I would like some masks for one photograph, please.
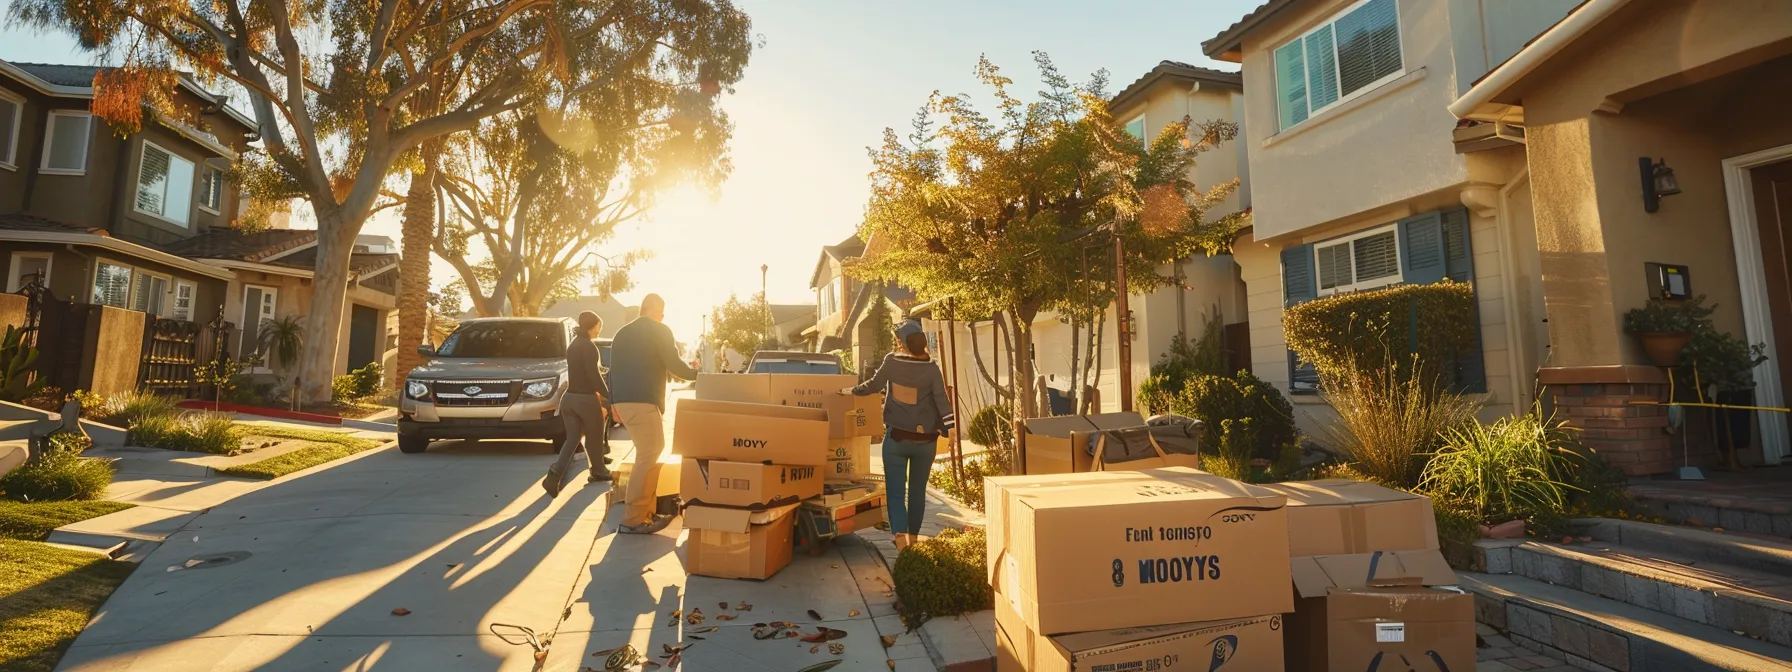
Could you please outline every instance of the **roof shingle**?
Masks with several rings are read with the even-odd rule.
[[[108,235],[104,230],[84,227],[24,212],[15,212],[7,214],[0,215],[0,229],[11,230],[68,233],[87,233],[99,235]]]
[[[225,259],[241,261],[260,262],[274,255],[315,241],[316,230],[274,229],[251,234],[235,228],[213,228],[204,234],[162,246],[163,251],[185,257],[199,259]]]

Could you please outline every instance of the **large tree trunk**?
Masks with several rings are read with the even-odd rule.
[[[1035,381],[1036,369],[1032,356],[1033,321],[1037,314],[1037,306],[1023,305],[1011,311],[1012,364],[1015,376],[1016,396],[1019,402],[1018,417],[1027,418],[1040,417]]]
[[[348,277],[353,242],[364,224],[364,220],[347,221],[337,212],[320,218],[310,311],[304,321],[304,337],[299,386],[301,398],[307,402],[326,402],[330,400],[333,378],[340,373],[336,367],[342,324],[347,307]]]
[[[974,324],[967,322],[973,358],[979,374],[995,393],[998,403],[1011,398],[1012,392],[1004,388],[996,377],[992,375],[981,354],[980,342],[976,336]],[[992,320],[992,336],[996,335],[997,323]]]
[[[435,233],[436,190],[433,185],[437,172],[438,142],[432,142],[423,149],[423,171],[412,173],[404,207],[399,292],[397,299],[399,327],[396,369],[391,379],[395,385],[401,384],[411,370],[424,363],[424,359],[415,349],[423,342],[427,321],[432,241]]]

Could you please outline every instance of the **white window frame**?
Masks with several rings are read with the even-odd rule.
[[[842,309],[842,276],[836,276],[823,285],[819,300],[818,310],[832,303],[831,310],[819,313],[820,317],[828,317],[840,313]]]
[[[184,229],[191,229],[193,225],[191,209],[198,203],[192,194],[199,176],[198,169],[205,164],[187,158],[145,138],[142,143],[143,147],[138,154],[138,170],[130,198],[132,202],[132,211]],[[170,218],[165,215],[146,211],[139,207],[137,195],[142,187],[142,177],[147,151],[152,147],[168,155],[171,162],[177,159],[187,162],[195,166],[194,182],[187,185],[189,192],[187,222],[184,223]],[[166,199],[164,194],[164,205]]]
[[[249,290],[253,288],[261,291],[264,297],[273,297],[274,314],[266,319],[277,318],[279,287],[268,285],[245,283],[242,288],[242,316],[244,324],[239,327],[239,357],[246,357],[258,348],[260,343],[248,342],[249,331],[247,327],[250,307],[248,300]],[[252,373],[264,374],[271,373],[271,369],[264,360],[261,366],[252,366],[245,369]],[[260,311],[260,306],[256,304],[256,339],[260,338],[260,322],[263,318]]]
[[[1149,147],[1149,143],[1146,136],[1148,135],[1148,128],[1145,123],[1145,115],[1142,113],[1128,120],[1123,128],[1129,129],[1136,121],[1139,125],[1140,133],[1137,138],[1141,145]]]
[[[18,166],[17,161],[17,155],[26,102],[24,98],[8,90],[0,89],[0,99],[14,104],[16,108],[10,131],[10,145],[6,154],[0,157],[0,168],[15,172]]]
[[[43,158],[39,170],[41,174],[57,175],[81,176],[86,174],[91,151],[93,125],[91,113],[74,110],[50,110],[46,116]],[[83,117],[87,123],[86,143],[81,156],[82,166],[78,169],[54,168],[49,165],[53,154],[54,130],[57,117]]]
[[[1318,296],[1322,297],[1340,293],[1346,293],[1376,289],[1404,282],[1403,242],[1396,222],[1355,232],[1347,235],[1318,242],[1313,244],[1313,269],[1314,285],[1318,290]],[[1330,288],[1318,288],[1322,283],[1319,253],[1321,249],[1326,249],[1344,245],[1351,245],[1354,241],[1383,234],[1389,232],[1394,233],[1396,267],[1397,271],[1394,275],[1365,281],[1356,281],[1348,285]],[[1353,281],[1356,280],[1355,253],[1353,248],[1348,250]]]
[[[24,286],[20,266],[23,259],[45,259],[44,282],[47,287],[53,269],[54,253],[46,251],[16,251],[11,254],[8,274],[7,293],[17,293]]]
[[[1377,89],[1406,75],[1408,63],[1404,53],[1404,37],[1399,8],[1399,0],[1391,0],[1395,6],[1396,45],[1400,53],[1400,68],[1347,94],[1342,91],[1341,61],[1337,56],[1338,46],[1335,31],[1332,39],[1334,77],[1339,89],[1339,98],[1322,107],[1313,108],[1310,103],[1312,99],[1312,78],[1306,64],[1305,40],[1307,36],[1329,28],[1344,16],[1375,0],[1359,0],[1337,11],[1324,21],[1294,37],[1283,41],[1269,50],[1271,59],[1270,70],[1277,70],[1275,52],[1295,42],[1302,42],[1303,72],[1309,104],[1306,118],[1289,126],[1280,128],[1278,132],[1294,129],[1337,107]],[[1280,107],[1288,103],[1280,98],[1280,82],[1277,82],[1277,121],[1280,122]]]
[[[113,307],[128,310],[131,301],[132,291],[135,285],[135,279],[138,271],[134,265],[119,262],[106,258],[101,257],[95,259],[93,271],[90,275],[87,290],[90,299],[94,299],[93,305],[111,305],[98,302],[96,294],[99,271],[102,265],[124,268],[131,273],[131,280],[126,286],[124,306],[111,306]]]
[[[151,279],[159,279],[163,281],[164,290],[161,304],[159,308],[155,305],[155,297],[150,297],[151,305],[148,310],[140,311],[159,318],[166,317],[164,313],[169,306],[168,299],[172,295],[174,278],[170,275],[151,271],[139,267],[133,269],[133,276],[131,285],[127,295],[131,310],[136,310],[134,303],[139,289],[142,284]]]
[[[195,164],[199,167],[198,178],[199,186],[203,186],[204,188],[199,198],[195,199],[198,209],[203,212],[216,216],[221,215],[222,203],[224,193],[222,185],[223,177],[223,171],[205,162]],[[211,196],[214,190],[209,182],[214,180],[220,183],[216,190],[219,203],[214,207],[206,204],[205,200]]]
[[[192,321],[197,299],[197,284],[191,281],[180,279],[175,279],[172,285],[172,292],[168,306],[171,319],[183,321]],[[181,308],[178,303],[180,298],[180,291],[183,288],[191,289],[189,303],[183,316],[180,312]]]

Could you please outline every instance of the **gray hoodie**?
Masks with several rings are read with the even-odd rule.
[[[919,359],[893,353],[886,356],[873,377],[852,389],[852,393],[861,397],[884,391],[885,397],[883,409],[885,426],[928,435],[943,435],[955,427],[955,416],[939,369],[931,359]]]

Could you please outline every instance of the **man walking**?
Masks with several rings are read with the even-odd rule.
[[[551,498],[555,497],[561,490],[577,449],[583,438],[590,467],[589,483],[610,481],[612,477],[606,465],[608,451],[605,400],[609,393],[602,375],[600,354],[593,341],[602,330],[602,319],[592,311],[584,311],[578,317],[579,332],[586,337],[571,339],[566,352],[568,367],[568,386],[562,399],[560,412],[565,428],[565,438],[557,459],[541,483]]]
[[[617,416],[627,430],[635,448],[634,466],[627,485],[625,514],[619,532],[634,534],[651,534],[666,528],[672,516],[656,514],[657,488],[661,457],[665,447],[663,417],[668,376],[693,381],[697,372],[681,360],[671,330],[662,323],[665,311],[663,299],[656,294],[648,294],[642,300],[639,317],[619,330],[612,341],[612,375],[614,407]]]

